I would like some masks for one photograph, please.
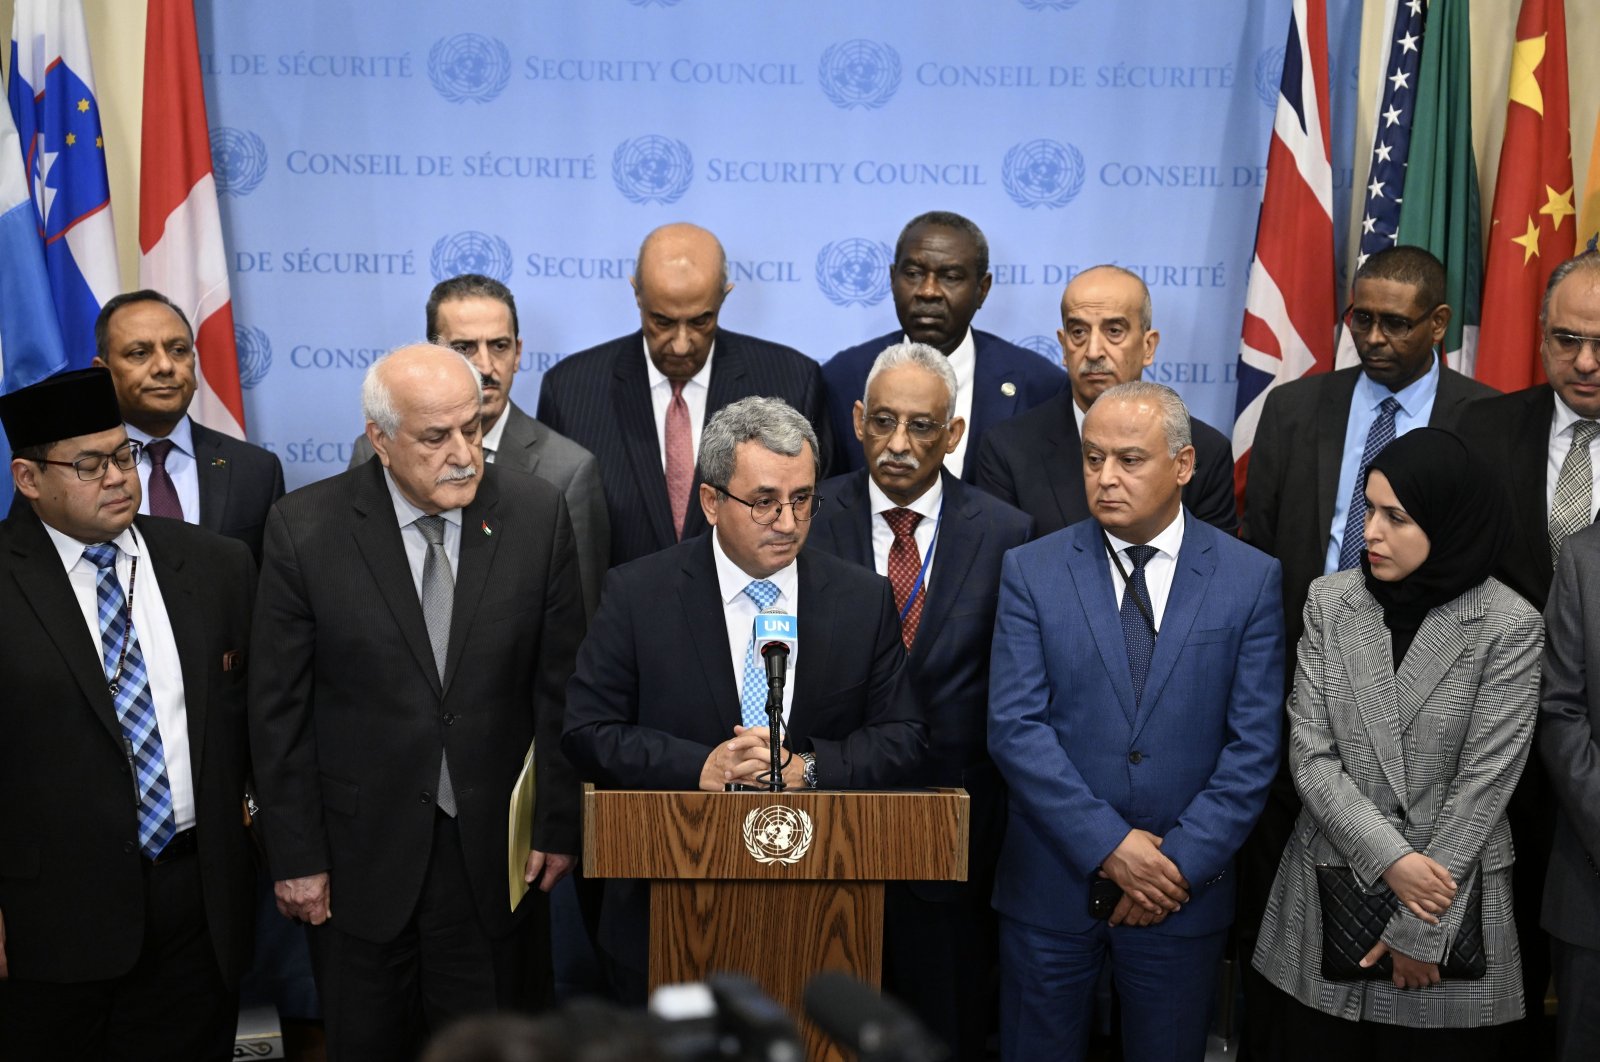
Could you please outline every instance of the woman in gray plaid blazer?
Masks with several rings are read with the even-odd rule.
[[[1291,701],[1291,767],[1304,807],[1279,866],[1254,955],[1254,967],[1290,997],[1294,1043],[1283,1045],[1285,1058],[1400,1058],[1429,1047],[1451,1062],[1500,1058],[1500,1039],[1480,1028],[1511,1022],[1523,1014],[1519,955],[1511,904],[1512,843],[1504,809],[1526,761],[1536,715],[1543,628],[1538,612],[1488,574],[1509,530],[1492,478],[1449,432],[1424,428],[1403,435],[1372,460],[1367,481],[1366,553],[1358,570],[1339,572],[1311,584]],[[1348,867],[1363,890],[1393,891],[1402,902],[1367,959],[1388,953],[1395,967],[1391,978],[1332,980],[1325,977],[1317,865]],[[1438,968],[1460,932],[1472,890],[1480,889],[1486,973],[1480,980],[1441,979]]]

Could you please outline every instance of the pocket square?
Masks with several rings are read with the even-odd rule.
[[[222,657],[222,671],[227,672],[242,669],[244,664],[244,655],[242,651],[237,649],[226,651]]]

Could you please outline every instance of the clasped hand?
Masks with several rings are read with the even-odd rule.
[[[703,791],[720,792],[731,782],[755,784],[758,776],[768,771],[771,765],[769,728],[765,727],[747,728],[736,724],[733,738],[714,747],[703,766],[698,786]],[[793,788],[803,786],[804,762],[799,757],[790,755],[785,748],[788,764],[781,770],[786,787]]]
[[[1173,861],[1161,853],[1162,838],[1144,830],[1132,829],[1102,864],[1100,875],[1114,881],[1124,892],[1108,921],[1110,925],[1144,926],[1158,924],[1190,900],[1189,884]]]

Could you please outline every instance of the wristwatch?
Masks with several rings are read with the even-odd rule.
[[[804,752],[800,754],[804,763],[803,780],[804,787],[815,789],[817,785],[817,775],[814,752]]]

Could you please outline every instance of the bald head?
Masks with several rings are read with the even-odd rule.
[[[425,513],[434,514],[471,503],[482,472],[481,423],[482,393],[480,376],[461,355],[450,349],[429,344],[415,344],[394,351],[367,370],[362,392],[368,439],[403,497]]]
[[[657,228],[646,237],[639,251],[636,273],[632,280],[649,355],[658,370],[671,380],[688,380],[700,372],[711,354],[720,306],[732,286],[726,282],[726,256],[720,243],[711,232],[690,223],[674,223]]]

